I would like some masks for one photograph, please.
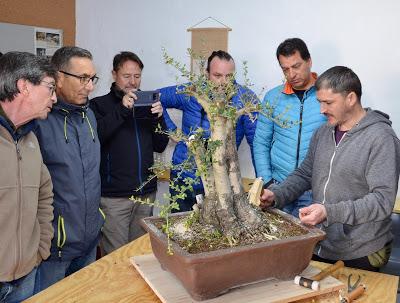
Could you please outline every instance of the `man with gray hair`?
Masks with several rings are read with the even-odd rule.
[[[41,261],[48,258],[53,230],[51,223],[53,218],[53,200],[52,185],[49,173],[43,162],[36,136],[32,132],[34,125],[33,119],[45,119],[56,100],[55,89],[56,72],[46,58],[37,57],[29,53],[17,52],[10,52],[3,55],[0,59],[0,164],[2,171],[0,179],[0,302],[20,302],[33,295],[37,268]]]
[[[303,224],[318,225],[328,236],[316,246],[313,259],[331,263],[343,259],[346,266],[376,271],[388,261],[390,255],[393,236],[391,232],[391,214],[396,197],[400,167],[400,142],[391,126],[388,115],[381,112],[363,108],[361,104],[362,89],[360,80],[351,69],[341,66],[336,66],[323,73],[317,80],[315,84],[321,111],[328,119],[328,123],[320,127],[314,134],[305,160],[281,185],[272,185],[263,191],[261,197],[262,207],[274,206],[280,207],[294,200],[305,191],[312,188],[314,198],[312,205],[300,209],[300,219]]]
[[[98,79],[92,60],[91,52],[78,47],[63,47],[54,53],[52,62],[58,72],[58,77],[56,91],[58,102],[46,121],[40,121],[36,133],[39,140],[44,162],[48,166],[54,186],[54,219],[53,224],[55,232],[51,248],[51,255],[48,261],[42,263],[38,270],[36,292],[42,290],[91,263],[96,259],[96,249],[104,220],[99,208],[100,198],[100,177],[99,173],[100,157],[100,144],[97,136],[96,121],[93,113],[88,107],[88,96],[93,90]]]

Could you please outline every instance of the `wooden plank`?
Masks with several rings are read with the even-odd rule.
[[[321,295],[334,292],[337,293],[336,301],[338,298],[338,291],[345,287],[343,283],[330,276],[320,282],[320,290],[314,291],[294,284],[293,280],[283,281],[272,279],[256,283],[235,288],[223,295],[213,299],[202,301],[202,303],[218,303],[227,302],[231,303],[250,302],[258,303],[265,302],[287,302],[310,298],[314,298]],[[162,270],[159,263],[153,254],[137,256],[131,258],[131,262],[163,303],[177,303],[196,302],[190,296],[176,277],[169,272]],[[302,274],[304,277],[310,277],[321,271],[310,265]]]

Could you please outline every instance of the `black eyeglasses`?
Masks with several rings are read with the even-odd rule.
[[[46,84],[47,85],[43,85],[45,86],[49,89],[51,97],[55,92],[56,88],[56,85],[54,83],[45,81],[46,80],[42,80],[39,82],[42,82]]]
[[[88,81],[92,81],[93,85],[97,84],[97,83],[99,79],[100,78],[95,75],[91,77],[85,76],[81,76],[73,74],[63,71],[59,71],[59,72],[69,76],[75,77],[75,78],[79,79],[81,84],[84,85],[86,85],[90,82]]]

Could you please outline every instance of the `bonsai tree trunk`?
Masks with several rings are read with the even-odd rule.
[[[235,126],[236,120],[236,115],[233,119],[220,115],[210,118],[211,134],[207,146],[212,146],[215,142],[216,149],[209,152],[213,154],[211,163],[204,163],[201,156],[207,153],[205,146],[201,144],[195,144],[189,141],[188,147],[193,154],[204,186],[205,196],[200,215],[200,221],[213,225],[223,232],[228,238],[232,238],[248,230],[259,227],[262,223],[262,215],[261,211],[256,209],[248,203],[247,195],[245,194],[242,186],[239,162],[236,144]]]

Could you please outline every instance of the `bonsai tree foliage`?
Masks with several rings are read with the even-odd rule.
[[[177,170],[197,168],[197,176],[203,183],[205,195],[201,204],[196,204],[193,212],[185,221],[183,231],[182,226],[174,227],[170,230],[170,221],[166,217],[165,232],[175,240],[175,235],[189,230],[194,222],[199,222],[203,233],[206,232],[208,238],[223,238],[229,246],[271,240],[288,236],[287,231],[276,227],[281,219],[268,220],[271,216],[249,202],[243,187],[236,144],[235,131],[237,120],[242,115],[248,115],[253,122],[257,119],[258,114],[266,115],[285,128],[294,123],[284,119],[285,112],[272,118],[273,106],[269,104],[261,105],[255,95],[250,92],[241,96],[243,107],[237,108],[232,102],[232,98],[237,92],[238,87],[234,80],[234,75],[225,83],[217,84],[209,80],[205,72],[205,58],[200,59],[200,73],[196,74],[189,72],[186,66],[175,60],[163,48],[163,55],[165,63],[176,68],[180,75],[187,80],[185,84],[181,85],[177,93],[195,97],[206,113],[210,123],[210,131],[200,128],[192,130],[189,136],[184,135],[180,130],[166,133],[177,141],[184,141],[188,147],[190,158],[176,167],[171,164],[155,163],[153,169],[156,174],[168,168]],[[179,193],[175,196],[171,197],[169,193],[164,195],[171,203],[166,207],[162,208],[161,216],[165,217],[167,212],[173,208],[177,208],[176,200],[184,197],[186,190],[191,188],[192,184],[200,181],[187,178],[178,183],[179,173],[177,179],[170,181],[170,185]],[[250,86],[247,77],[247,66],[244,61],[244,68],[245,86]],[[189,49],[190,56],[195,56]]]

